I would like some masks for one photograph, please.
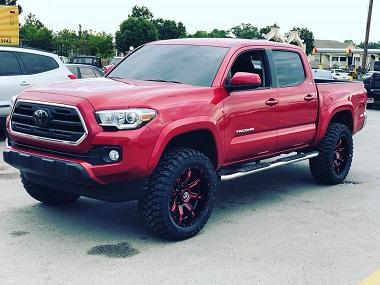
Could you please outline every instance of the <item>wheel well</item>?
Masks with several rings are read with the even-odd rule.
[[[334,115],[331,120],[330,123],[340,123],[346,125],[353,133],[353,122],[351,112],[347,110],[348,111],[342,111],[335,114]]]
[[[207,130],[197,130],[199,131],[194,131],[182,134],[175,137],[168,143],[167,148],[179,147],[183,147],[193,149],[199,151],[208,157],[212,164],[216,167],[217,165],[217,157],[216,144],[212,133]]]

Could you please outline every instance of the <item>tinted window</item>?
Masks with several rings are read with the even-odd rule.
[[[4,51],[6,52],[0,52],[0,76],[7,76],[18,75],[22,74],[19,62],[14,53],[12,52]]]
[[[230,71],[229,76],[233,76],[237,72],[243,72],[254,73],[259,75],[261,79],[262,85],[266,87],[269,86],[269,82],[267,73],[265,69],[265,55],[264,51],[258,50],[251,50],[253,51],[248,51],[241,54],[237,57],[232,66]]]
[[[18,54],[25,65],[30,74],[35,74],[44,72],[56,69],[59,67],[58,63],[52,58],[47,56],[35,54],[25,53],[20,53],[22,52],[18,53]]]
[[[278,82],[281,87],[291,86],[295,86],[300,84],[305,81],[305,74],[302,63],[301,59],[298,53],[294,52],[284,51],[273,51],[273,54],[275,69],[277,73]]]
[[[374,66],[374,71],[380,71],[380,61],[375,61]]]
[[[216,74],[223,59],[228,50],[227,48],[208,46],[176,45],[147,45],[134,52],[129,56],[120,64],[116,68],[111,71],[108,77],[117,77],[125,79],[132,79],[154,81],[168,81],[200,86],[211,86]]]

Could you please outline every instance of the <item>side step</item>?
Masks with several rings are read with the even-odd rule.
[[[217,173],[220,175],[220,179],[223,181],[229,180],[245,176],[251,174],[270,169],[289,164],[316,157],[319,155],[318,151],[307,153],[302,153],[281,158],[271,162],[265,162],[251,163],[239,166],[238,168],[230,169],[232,168],[223,169]]]

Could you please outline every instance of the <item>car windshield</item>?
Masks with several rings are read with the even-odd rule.
[[[149,81],[172,82],[187,84],[198,86],[211,86],[220,65],[229,48],[209,46],[181,45],[165,45],[153,44],[144,46],[130,55],[125,60],[109,73],[107,77],[115,77],[125,79],[145,80]]]

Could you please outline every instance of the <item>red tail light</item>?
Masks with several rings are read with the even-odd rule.
[[[71,74],[67,76],[71,79],[77,79],[75,75]]]

